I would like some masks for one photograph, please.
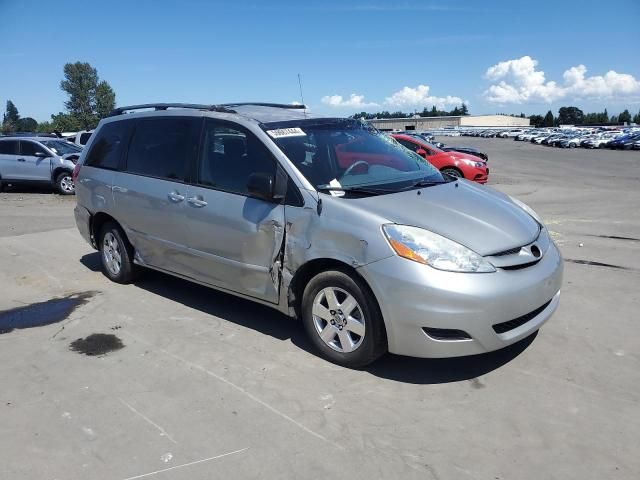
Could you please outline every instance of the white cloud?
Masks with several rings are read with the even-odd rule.
[[[640,81],[635,79],[632,75],[618,73],[612,70],[601,76],[586,77],[587,68],[583,65],[574,66],[564,72],[562,85],[552,81],[547,81],[544,71],[537,69],[538,61],[527,55],[520,58],[501,62],[488,68],[485,75],[488,80],[495,82],[484,93],[485,98],[491,102],[503,104],[512,103],[550,103],[565,98],[609,98],[614,97],[629,98],[635,96],[640,96]]]
[[[374,106],[378,105],[375,103],[368,103],[364,101],[364,96],[352,93],[348,99],[343,98],[341,95],[331,95],[325,96],[321,99],[322,103],[323,103],[332,107],[341,108],[362,108]]]
[[[384,103],[389,106],[401,108],[404,107],[428,107],[434,105],[438,108],[442,109],[448,106],[461,105],[464,101],[460,98],[455,96],[437,97],[429,94],[430,86],[421,84],[414,88],[406,86],[385,99]]]

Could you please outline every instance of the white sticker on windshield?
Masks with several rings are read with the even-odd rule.
[[[329,182],[329,186],[331,187],[338,188],[343,188],[338,180],[334,178],[334,179]],[[330,190],[330,194],[333,196],[344,196],[345,192],[341,190]]]
[[[289,137],[306,136],[306,133],[301,129],[297,127],[292,128],[287,128],[271,130],[267,131],[270,136],[275,139]]]

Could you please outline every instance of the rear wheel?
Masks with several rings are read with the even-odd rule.
[[[126,238],[125,234],[119,226],[113,222],[108,222],[101,228],[99,239],[99,246],[101,257],[102,270],[105,276],[115,282],[124,284],[129,283],[135,279],[139,273],[139,267],[133,263],[133,248]]]
[[[63,172],[57,175],[55,182],[56,187],[60,194],[65,195],[71,195],[75,193],[75,186],[73,181],[71,172]]]
[[[464,178],[463,174],[458,170],[454,168],[446,167],[448,168],[443,168],[440,173],[446,174],[453,177],[460,178]]]
[[[373,295],[362,279],[341,270],[331,270],[319,274],[312,278],[304,290],[301,307],[302,319],[306,332],[315,348],[321,356],[337,364],[353,368],[362,367],[371,363],[387,351],[386,335],[383,319]]]

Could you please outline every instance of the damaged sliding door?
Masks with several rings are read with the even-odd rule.
[[[249,196],[247,189],[248,178],[253,172],[276,176],[276,163],[264,145],[248,131],[234,124],[207,119],[195,182],[190,187],[185,200],[186,212],[186,221],[181,225],[189,239],[189,275],[202,282],[274,303],[278,302],[280,276],[279,262],[284,236],[284,205]]]

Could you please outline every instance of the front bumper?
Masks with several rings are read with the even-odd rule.
[[[385,321],[389,351],[393,353],[417,357],[452,357],[479,354],[503,348],[528,336],[540,328],[551,316],[558,306],[563,270],[562,256],[552,242],[538,264],[517,270],[497,269],[496,273],[470,274],[445,272],[396,256],[391,257],[363,266],[357,269],[369,284],[377,298]],[[468,334],[468,339],[438,339],[428,335],[422,328],[435,329],[460,330]],[[515,327],[502,333],[495,333],[494,325],[515,320]]]

